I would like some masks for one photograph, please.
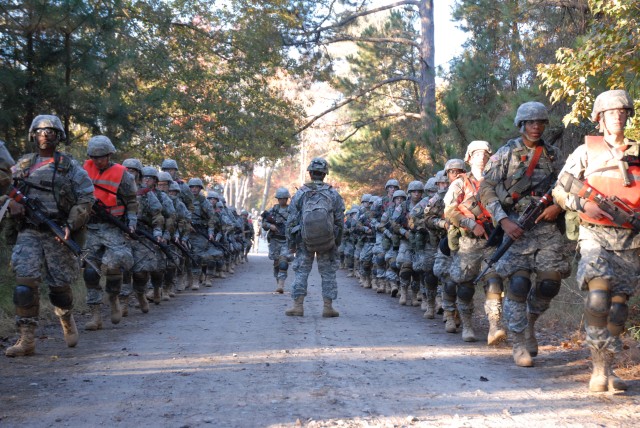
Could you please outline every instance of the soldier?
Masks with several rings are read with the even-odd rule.
[[[287,238],[290,248],[296,246],[297,252],[293,267],[296,275],[292,288],[293,307],[284,313],[289,316],[304,316],[303,304],[307,291],[307,280],[312,267],[314,256],[317,257],[318,269],[322,279],[322,293],[324,303],[322,317],[338,317],[339,313],[331,306],[337,295],[336,273],[338,266],[337,247],[340,243],[344,225],[344,201],[337,191],[323,181],[329,170],[329,166],[326,160],[320,157],[312,159],[307,169],[312,180],[306,183],[296,192],[289,207],[289,215],[287,221]]]
[[[16,324],[20,333],[17,343],[6,350],[6,357],[28,356],[35,352],[35,340],[34,336],[39,314],[39,287],[43,274],[49,290],[49,298],[61,323],[67,347],[75,347],[79,337],[72,313],[73,299],[71,285],[76,279],[81,269],[71,250],[55,239],[51,231],[25,218],[25,206],[11,199],[9,206],[10,215],[21,223],[12,255],[11,265],[16,278],[13,301],[16,309]],[[29,129],[29,141],[36,144],[38,152],[22,156],[14,167],[13,178],[19,191],[28,197],[39,201],[46,216],[60,225],[67,239],[77,235],[84,230],[94,199],[94,187],[85,170],[71,157],[56,150],[58,144],[67,138],[59,117],[52,115],[38,115],[32,122]]]
[[[386,255],[392,248],[391,240],[384,232],[387,225],[388,225],[391,212],[395,207],[393,200],[393,193],[401,188],[397,179],[389,179],[385,185],[386,194],[382,198],[380,211],[376,216],[376,242],[380,242],[375,246],[374,255],[374,264],[376,272],[378,287],[377,292],[390,294],[392,290],[392,284],[387,278],[387,272],[389,268],[387,261]]]
[[[361,198],[361,203],[354,229],[356,239],[356,243],[354,251],[354,269],[357,273],[358,278],[362,287],[367,288],[372,288],[371,275],[372,264],[371,264],[373,244],[375,243],[375,237],[371,228],[371,213],[370,209],[372,194],[363,194]]]
[[[243,248],[244,250],[241,259],[242,263],[248,262],[248,255],[252,247],[253,243],[253,221],[249,214],[247,210],[241,209],[240,216],[242,220],[242,230]]]
[[[107,136],[93,136],[88,143],[87,153],[90,159],[85,161],[84,167],[93,183],[95,190],[96,205],[89,221],[87,239],[85,248],[88,252],[88,258],[93,261],[95,266],[103,266],[101,270],[106,271],[106,280],[105,287],[110,304],[112,324],[119,324],[122,315],[119,297],[123,281],[123,271],[129,271],[133,264],[132,251],[125,233],[108,218],[112,217],[127,227],[130,233],[135,233],[138,205],[136,197],[137,187],[134,177],[128,173],[126,167],[111,161],[111,155],[117,151]],[[90,308],[92,317],[84,326],[85,330],[94,331],[102,328],[101,308],[103,299],[103,290],[100,284],[100,273],[95,271],[91,265],[86,265],[83,272],[84,281],[87,289],[87,304]]]
[[[486,245],[487,239],[493,232],[493,224],[490,214],[479,200],[478,190],[482,177],[482,172],[492,152],[489,143],[485,141],[473,141],[468,145],[464,159],[471,167],[471,171],[460,175],[451,184],[445,196],[445,207],[444,216],[453,228],[457,228],[460,234],[459,247],[452,260],[451,278],[456,284],[456,305],[462,321],[462,339],[467,342],[477,341],[472,325],[474,285],[473,280],[480,272],[482,260],[490,257],[494,250]],[[485,309],[490,325],[487,343],[493,345],[506,338],[506,333],[501,324],[502,301],[501,303],[502,279],[492,270],[486,277],[486,296]]]
[[[190,232],[191,214],[179,196],[180,186],[178,183],[173,181],[169,173],[163,171],[158,173],[158,177],[157,190],[163,194],[163,198],[168,198],[172,206],[175,213],[175,222],[167,242],[174,244],[169,248],[176,248],[175,245],[179,245],[183,248],[188,248],[188,235]],[[167,258],[167,262],[163,280],[162,300],[167,300],[171,297],[175,297],[178,286],[176,277],[178,269],[183,263],[180,250],[176,250],[173,258]],[[171,186],[175,184],[173,193],[171,191]]]
[[[0,140],[0,193],[4,195],[6,192],[11,182],[11,168],[15,163],[12,157],[6,148],[4,141]],[[0,217],[0,222],[2,219]]]
[[[161,171],[166,172],[170,174],[172,180],[178,184],[180,188],[179,198],[185,205],[189,211],[189,212],[193,212],[194,207],[193,202],[193,196],[190,191],[188,185],[184,181],[179,178],[179,170],[178,165],[176,161],[172,159],[164,159],[161,165]]]
[[[549,120],[546,107],[538,102],[526,102],[518,108],[514,122],[520,133],[520,137],[510,140],[491,157],[486,167],[483,181],[480,186],[481,201],[487,209],[496,223],[500,224],[505,234],[515,241],[495,267],[497,273],[504,278],[509,278],[509,284],[504,303],[504,317],[508,329],[513,335],[513,356],[515,364],[522,367],[533,367],[532,357],[537,356],[538,348],[534,326],[539,316],[547,310],[551,301],[559,292],[562,278],[569,276],[570,268],[564,248],[565,239],[556,226],[556,219],[563,210],[558,204],[549,205],[536,220],[536,227],[526,234],[516,221],[520,214],[531,202],[537,203],[555,181],[561,166],[558,149],[546,143],[541,137]],[[530,277],[535,273],[535,285]]]
[[[452,282],[450,275],[450,268],[451,260],[450,251],[447,240],[447,231],[449,224],[444,218],[444,198],[449,186],[449,176],[455,179],[459,171],[449,171],[443,170],[436,173],[436,183],[438,187],[438,192],[428,202],[424,210],[424,223],[430,234],[430,242],[436,249],[431,260],[428,256],[425,263],[427,271],[430,266],[436,279],[427,283],[427,299],[432,300],[434,284],[436,288],[435,304],[434,311],[440,306],[444,310],[445,289],[452,289]],[[457,324],[454,313],[444,311],[445,331],[452,333],[456,332]],[[451,159],[444,165],[450,169],[457,164]],[[425,318],[431,318],[430,314],[425,313]],[[451,309],[451,304],[447,307]]]
[[[160,243],[162,239],[165,219],[162,214],[163,206],[153,189],[147,186],[148,178],[143,184],[143,173],[153,174],[153,171],[145,171],[139,159],[127,159],[122,163],[134,177],[139,188],[137,193],[138,209],[136,230],[143,229],[152,234],[154,241]],[[164,259],[160,253],[159,247],[141,238],[131,241],[133,256],[133,266],[131,270],[132,287],[137,299],[142,313],[148,313],[149,307],[145,294],[147,284],[151,275],[155,276],[155,283],[161,283],[161,278],[158,278],[158,270],[163,268]],[[129,283],[125,280],[120,294],[123,307],[127,308],[130,289],[124,285]],[[128,278],[129,274],[125,273],[124,277]]]
[[[347,213],[343,234],[345,259],[345,266],[348,271],[347,277],[354,277],[355,275],[353,271],[355,267],[354,259],[355,247],[355,241],[356,237],[353,233],[357,222],[357,217],[360,207],[357,205],[352,205],[351,209]]]
[[[267,232],[267,239],[269,247],[269,259],[273,261],[273,274],[277,284],[275,292],[283,294],[285,282],[288,275],[289,260],[290,256],[285,230],[288,217],[288,202],[290,195],[288,189],[281,187],[276,190],[275,197],[278,202],[268,211],[262,215],[262,227]]]
[[[215,275],[215,257],[220,254],[213,246],[212,241],[216,240],[215,221],[215,216],[212,204],[202,192],[204,185],[200,178],[191,178],[188,183],[189,188],[194,198],[194,210],[192,216],[192,225],[194,229],[190,238],[194,255],[200,261],[199,266],[192,266],[193,274],[199,274],[199,281],[191,283],[191,290],[198,290],[202,284],[210,288],[213,284],[213,279]]]
[[[638,253],[640,246],[639,224],[640,202],[640,151],[638,144],[627,139],[624,134],[627,120],[635,114],[633,100],[625,90],[609,90],[597,96],[591,117],[604,136],[589,136],[585,138],[585,144],[577,148],[567,161],[561,173],[553,195],[562,206],[578,212],[582,220],[579,229],[579,246],[581,256],[577,271],[577,281],[582,290],[588,291],[585,307],[586,344],[591,350],[593,369],[589,385],[590,392],[598,392],[628,389],[627,385],[612,372],[612,363],[615,355],[623,349],[619,336],[624,331],[628,313],[628,300],[640,284],[640,264],[638,260]],[[611,203],[629,216],[635,216],[635,226],[628,222],[630,218],[615,218],[603,207],[602,198],[616,197],[618,202]]]
[[[415,240],[409,224],[411,211],[422,198],[424,188],[424,184],[420,181],[415,180],[409,183],[407,190],[409,194],[409,198],[402,203],[396,206],[391,220],[393,232],[398,236],[400,241],[396,263],[399,267],[400,289],[400,295],[399,304],[404,305],[419,306],[418,298],[420,283],[420,272],[413,271],[414,247]]]
[[[380,223],[382,227],[384,235],[389,239],[391,245],[385,255],[385,261],[387,268],[385,275],[391,289],[390,293],[392,297],[396,297],[399,290],[399,276],[400,266],[398,266],[397,259],[400,243],[400,234],[392,232],[393,222],[393,218],[396,208],[404,204],[407,199],[406,193],[402,190],[396,190],[392,196],[393,206],[391,206],[382,214]],[[401,293],[400,305],[406,303],[406,293],[403,300]],[[405,299],[405,303],[401,302]]]
[[[191,213],[187,208],[180,197],[181,188],[177,182],[171,181],[168,187],[168,194],[174,204],[176,211],[177,228],[173,238],[174,242],[178,243],[186,250],[190,252],[191,246],[189,239],[191,228]],[[185,260],[180,266],[178,270],[178,277],[174,283],[175,291],[180,292],[184,290],[185,284],[182,277],[187,269],[190,271],[191,267],[191,262],[190,257],[186,256],[182,258]],[[158,187],[163,191],[164,185],[160,180]],[[189,263],[185,262],[189,259]]]

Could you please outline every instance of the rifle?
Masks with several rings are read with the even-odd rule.
[[[26,215],[30,222],[39,227],[43,225],[47,227],[73,254],[77,258],[82,262],[84,262],[92,268],[100,275],[100,270],[91,260],[87,259],[87,255],[82,249],[79,244],[70,238],[66,239],[64,230],[56,223],[48,217],[42,204],[38,199],[28,197],[20,192],[16,187],[10,185],[9,192],[6,194],[12,199],[25,207]]]
[[[551,193],[555,186],[555,182],[542,197],[537,202],[532,200],[521,214],[516,221],[517,225],[526,232],[530,231],[537,225],[536,220],[545,209],[553,203],[553,199]],[[495,251],[489,259],[484,261],[486,261],[487,265],[483,271],[474,279],[473,284],[477,284],[486,274],[493,265],[502,257],[515,241],[508,236],[503,239],[502,243]],[[495,229],[502,229],[501,226]]]
[[[158,247],[159,247],[162,252],[177,265],[180,265],[179,260],[176,260],[174,252],[171,249],[167,244],[162,242],[158,242],[151,232],[142,227],[138,225],[135,230],[135,235],[136,233],[139,237],[143,237]]]
[[[180,241],[171,240],[169,242],[178,248],[183,255],[187,257],[193,262],[198,265],[198,260],[194,257],[188,248]]]
[[[640,232],[640,213],[636,212],[617,196],[607,196],[601,193],[586,183],[576,178],[565,171],[558,180],[565,190],[570,193],[595,203],[602,210],[612,217],[612,222],[618,226],[632,229],[636,232]]]
[[[262,218],[270,223],[274,224],[276,226],[277,230],[277,235],[280,236],[285,236],[285,229],[284,231],[285,223],[283,222],[279,222],[271,215],[269,211],[265,210],[261,215]],[[282,216],[279,212],[278,215]]]
[[[204,231],[202,231],[196,224],[195,226],[193,223],[191,224],[195,232],[202,236],[213,245],[217,248],[223,251],[224,255],[226,256],[230,254],[230,250],[226,247],[221,243],[215,240],[211,239],[209,239],[209,235]]]

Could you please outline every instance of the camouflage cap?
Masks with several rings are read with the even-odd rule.
[[[519,106],[517,110],[516,115],[514,121],[514,125],[519,128],[522,126],[522,122],[529,120],[541,120],[548,121],[549,119],[548,111],[545,105],[539,102],[533,101],[529,101],[531,102],[526,102]]]
[[[466,170],[465,166],[465,162],[461,159],[451,159],[446,162],[445,167],[444,169],[445,173],[452,169],[455,169]]]
[[[396,186],[394,187],[400,188],[400,186],[398,180],[394,179],[390,179],[386,182],[385,186],[385,190],[386,189],[391,186]]]
[[[198,186],[202,189],[204,189],[204,185],[201,179],[199,178],[191,178],[188,182],[188,187],[197,186]]]
[[[140,160],[134,158],[130,158],[123,161],[122,165],[127,168],[135,169],[141,172],[143,168],[143,166]]]
[[[367,193],[361,196],[361,200],[360,201],[361,203],[366,202],[371,202],[371,199],[372,195]]]
[[[106,156],[112,154],[116,152],[116,150],[110,139],[107,137],[102,135],[98,135],[91,138],[88,143],[87,150],[87,155],[91,157],[99,157]]]
[[[164,159],[161,165],[161,169],[174,169],[178,170],[178,166],[176,161],[172,159]]]
[[[317,157],[312,159],[307,169],[307,171],[312,171],[321,172],[325,174],[328,174],[329,168],[329,166],[327,162],[324,158],[320,157]]]
[[[395,199],[397,197],[404,197],[406,200],[407,196],[406,193],[402,190],[395,190],[393,194],[393,199]]]
[[[148,166],[144,167],[143,166],[141,173],[142,177],[153,177],[157,179],[158,179],[158,172],[156,168]]]
[[[411,181],[408,186],[407,191],[407,192],[416,191],[423,191],[424,189],[424,184],[420,181],[416,181],[418,180],[414,181]]]
[[[468,146],[465,154],[464,161],[468,163],[472,155],[475,151],[482,150],[488,152],[488,154],[492,154],[492,151],[490,145],[487,141],[480,140],[476,140],[471,142]]]
[[[162,181],[163,182],[165,181],[172,184],[173,180],[170,174],[166,172],[162,171],[160,172],[158,172],[158,181]]]
[[[31,136],[36,129],[51,128],[57,130],[59,137],[60,141],[65,141],[67,138],[62,124],[60,120],[57,116],[53,115],[37,115],[33,120],[29,128],[29,135]]]
[[[289,198],[291,197],[289,192],[287,188],[283,187],[281,187],[277,189],[275,193],[275,198],[279,199],[282,198]]]

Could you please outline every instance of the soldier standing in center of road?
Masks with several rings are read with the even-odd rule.
[[[35,330],[38,322],[40,297],[39,286],[43,279],[49,290],[49,298],[60,321],[67,347],[75,347],[78,340],[78,333],[72,313],[73,297],[71,285],[76,279],[80,270],[79,262],[68,247],[61,244],[47,227],[25,218],[26,210],[24,205],[13,200],[9,204],[10,215],[19,222],[20,229],[12,252],[11,263],[16,281],[13,296],[16,313],[16,325],[20,333],[17,343],[6,350],[5,355],[11,357],[31,355],[35,352]],[[27,197],[38,200],[45,215],[58,224],[65,234],[65,239],[72,238],[72,234],[82,232],[89,218],[90,211],[94,201],[94,187],[85,170],[71,157],[56,150],[58,144],[67,138],[60,119],[52,115],[39,115],[33,120],[29,129],[29,141],[36,144],[38,152],[25,155],[19,159],[13,170],[13,177],[19,191]]]
[[[489,159],[480,188],[481,201],[490,213],[495,222],[499,223],[507,236],[514,240],[513,244],[495,266],[496,272],[503,278],[510,278],[504,302],[504,318],[513,341],[513,358],[517,366],[530,367],[534,364],[532,358],[538,354],[538,345],[534,328],[536,320],[548,309],[551,301],[560,291],[561,279],[570,275],[570,268],[564,248],[565,238],[556,225],[556,220],[563,209],[557,204],[549,205],[536,220],[535,228],[525,233],[516,221],[529,204],[538,202],[556,181],[561,165],[558,149],[546,143],[542,138],[548,119],[548,112],[545,106],[538,102],[526,102],[517,109],[514,123],[522,136],[510,140]],[[532,284],[531,274],[535,274],[535,284]]]
[[[85,161],[84,168],[93,182],[95,190],[96,203],[87,228],[87,240],[85,247],[89,253],[88,257],[98,267],[102,266],[102,270],[106,270],[105,292],[107,292],[111,311],[111,322],[116,325],[120,322],[122,315],[119,297],[123,281],[123,272],[130,270],[133,264],[132,251],[125,233],[100,213],[104,211],[128,227],[132,234],[136,230],[138,205],[136,197],[137,186],[133,177],[124,166],[111,162],[111,155],[117,151],[107,136],[93,136],[88,143],[87,153],[90,159]],[[87,264],[82,272],[87,290],[87,303],[91,310],[92,317],[84,326],[85,330],[94,331],[102,328],[102,320],[101,309],[103,297],[103,290],[100,284],[100,274]]]
[[[337,251],[341,239],[344,226],[344,213],[345,209],[343,199],[337,191],[323,181],[330,167],[324,158],[313,158],[307,169],[312,180],[306,183],[296,192],[290,204],[286,232],[290,250],[297,249],[293,268],[296,274],[292,289],[293,306],[284,313],[289,316],[304,316],[303,304],[307,291],[307,283],[314,258],[317,258],[318,267],[322,280],[322,293],[324,303],[322,317],[338,317],[339,313],[331,306],[337,295],[336,273],[339,263]]]
[[[275,292],[283,294],[285,282],[288,275],[289,261],[290,255],[285,230],[288,217],[288,202],[290,195],[288,189],[281,187],[276,190],[275,197],[279,202],[262,216],[262,227],[267,233],[267,238],[269,249],[269,259],[273,261],[273,276],[275,277],[277,285]]]

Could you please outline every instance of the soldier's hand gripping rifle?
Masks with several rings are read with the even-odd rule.
[[[223,251],[224,255],[226,256],[230,254],[230,251],[222,243],[210,238],[207,232],[203,231],[201,227],[192,223],[191,225],[194,231],[209,241],[215,247]]]
[[[189,258],[193,263],[197,264],[199,263],[198,261],[193,255],[187,246],[182,243],[182,241],[178,240],[173,240],[169,242],[180,250],[180,251],[184,256]]]
[[[273,217],[269,211],[265,210],[261,215],[262,218],[268,222],[276,226],[277,230],[276,234],[279,236],[285,236],[285,222],[279,222]],[[281,217],[282,215],[278,213]]]
[[[139,236],[144,238],[151,242],[158,247],[159,247],[162,252],[177,265],[180,265],[179,260],[176,260],[175,254],[170,247],[166,243],[160,242],[156,239],[151,232],[142,227],[138,225],[135,230],[135,234],[139,235]]]
[[[542,197],[536,203],[533,199],[521,214],[516,221],[517,225],[526,232],[532,230],[536,225],[536,220],[549,205],[553,204],[553,200],[551,193],[555,186],[555,182]],[[503,240],[500,246],[495,251],[489,259],[484,261],[488,264],[483,271],[474,279],[473,284],[477,284],[487,273],[496,262],[502,257],[515,241],[507,235]],[[499,225],[497,229],[502,229]]]
[[[58,239],[61,242],[82,262],[84,262],[92,268],[100,275],[100,270],[91,260],[87,259],[87,254],[82,249],[79,244],[70,238],[65,238],[65,232],[60,226],[47,216],[43,205],[38,199],[28,197],[20,192],[16,187],[11,186],[7,195],[16,202],[24,206],[27,218],[33,224],[39,227],[46,226]]]

